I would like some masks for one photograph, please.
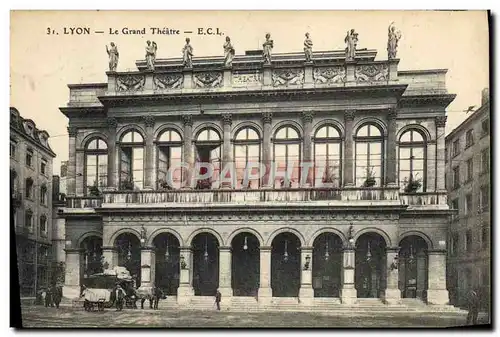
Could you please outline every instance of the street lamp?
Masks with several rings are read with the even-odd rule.
[[[244,249],[245,251],[248,250],[247,240],[247,236],[245,236],[244,241],[243,251]]]
[[[329,248],[328,241],[326,241],[325,248],[325,253],[324,257],[325,261],[328,261],[329,259]]]
[[[206,236],[205,248],[204,255],[204,261],[207,262],[208,262],[209,255],[208,252],[208,240]]]
[[[410,252],[409,256],[408,261],[410,264],[414,262],[415,259],[414,258],[413,252],[412,245],[410,245]]]
[[[366,256],[366,261],[369,262],[370,262],[372,256],[370,246],[370,242],[368,242],[368,248]]]
[[[166,248],[165,257],[165,261],[168,262],[170,261],[170,257],[169,250],[168,240],[166,238]]]
[[[131,249],[131,244],[129,241],[129,244],[127,256],[127,260],[128,260],[130,261],[132,256]]]
[[[287,262],[288,260],[287,242],[287,240],[285,240],[285,245],[283,257],[284,262]]]

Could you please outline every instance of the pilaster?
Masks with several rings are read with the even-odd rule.
[[[445,305],[449,303],[449,296],[448,291],[446,287],[446,250],[428,250],[428,281],[427,300],[428,304]]]
[[[342,287],[340,292],[341,302],[343,304],[352,304],[356,302],[357,298],[357,291],[355,287],[354,279],[355,273],[355,251],[353,246],[349,245],[343,249],[343,257],[342,280]]]
[[[355,110],[347,110],[344,112],[345,134],[345,146],[344,175],[344,187],[354,186],[354,148],[353,129],[353,125],[355,113]]]
[[[69,147],[68,166],[67,173],[69,178],[67,182],[67,190],[68,196],[76,196],[76,142],[77,128],[70,126],[67,130],[69,137]]]
[[[232,253],[230,247],[220,247],[219,250],[219,290],[222,296],[222,302],[230,301],[233,294],[232,290],[231,281],[231,265]]]
[[[445,116],[439,116],[435,118],[436,132],[436,157],[435,161],[436,165],[436,191],[441,192],[446,192],[444,176],[445,176],[445,128],[447,117]]]
[[[107,142],[108,150],[107,177],[107,185],[108,189],[113,190],[117,190],[117,179],[116,156],[116,147],[117,149],[116,142],[117,142],[116,135],[117,122],[116,118],[110,117],[107,118],[108,134],[108,144]]]
[[[153,247],[142,247],[141,250],[141,281],[140,288],[144,289],[153,287],[155,284],[154,265],[155,267],[155,253]]]
[[[397,128],[396,120],[397,114],[397,109],[393,108],[389,110],[387,116],[388,127],[387,144],[386,176],[385,177],[387,185],[394,186],[398,186],[396,167],[397,167],[397,158],[396,154],[397,146],[396,136]]]
[[[232,164],[232,151],[231,140],[231,136],[232,114],[222,114],[221,119],[222,117],[223,131],[223,151],[221,173],[225,172],[226,167],[228,170],[228,165]],[[228,181],[223,181],[221,185],[222,188],[231,188],[233,184]],[[233,171],[229,169],[229,173],[233,173]],[[231,176],[232,181],[234,181],[234,177]]]
[[[102,249],[104,260],[104,264],[107,264],[108,269],[112,269],[116,266],[118,265],[118,252],[116,248],[111,246],[110,247],[106,246],[103,246]]]
[[[82,249],[72,249],[68,248],[64,250],[66,254],[65,273],[65,283],[63,289],[63,296],[67,298],[74,299],[79,298],[80,292],[80,285],[82,264],[81,263],[83,251]]]
[[[184,128],[184,132],[183,155],[183,162],[188,166],[184,168],[184,188],[190,188],[191,186],[192,172],[194,163],[192,154],[193,152],[193,141],[192,128],[193,124],[192,115],[185,114],[181,116]]]
[[[401,292],[398,286],[398,280],[399,276],[398,267],[398,256],[399,248],[397,247],[386,248],[386,275],[387,279],[386,283],[385,298],[386,303],[391,304],[399,304],[401,301]]]
[[[264,86],[272,86],[272,70],[271,65],[264,65],[263,68],[263,82]]]
[[[145,143],[145,155],[144,182],[144,189],[155,189],[156,185],[153,179],[154,175],[154,132],[155,118],[151,115],[143,116],[143,121],[145,125],[146,132]]]
[[[270,280],[271,282],[271,247],[261,246],[260,249],[260,286],[258,290],[258,302],[265,304],[270,303],[272,298],[272,290]]]
[[[264,188],[268,187],[272,187],[273,182],[269,181],[270,177],[271,163],[272,156],[271,151],[271,146],[272,146],[271,142],[272,124],[272,112],[263,112],[261,117],[263,126],[263,132],[262,155],[262,161],[266,168],[266,172],[263,176],[262,185]]]
[[[179,262],[180,271],[179,276],[180,274],[179,285],[177,295],[177,300],[178,304],[188,304],[192,296],[194,296],[194,290],[192,286],[192,256],[191,247],[180,247],[180,264]]]
[[[314,291],[312,285],[312,263],[313,247],[301,247],[301,281],[299,293],[299,298],[300,302],[306,305],[312,305],[314,298]]]
[[[183,70],[183,77],[184,81],[183,86],[184,89],[193,89],[194,85],[193,80],[193,73],[192,68],[186,68],[184,69]]]
[[[312,123],[314,114],[312,111],[302,112],[302,120],[304,133],[303,144],[303,163],[306,165],[311,165],[311,169],[308,169],[307,172],[303,170],[303,172],[307,177],[301,178],[303,182],[305,178],[305,187],[309,187],[313,185],[313,179],[312,168],[313,164],[312,155],[312,134],[313,132],[312,127]],[[309,166],[305,166],[304,169],[308,167]]]

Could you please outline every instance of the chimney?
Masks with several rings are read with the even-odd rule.
[[[485,88],[482,90],[482,94],[481,105],[484,105],[488,103],[489,101],[489,88]]]

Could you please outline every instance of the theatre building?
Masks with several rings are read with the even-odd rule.
[[[64,295],[77,298],[83,279],[104,267],[127,266],[139,286],[164,288],[171,300],[186,304],[213,298],[218,288],[225,303],[253,303],[257,306],[292,302],[305,306],[323,302],[352,304],[365,298],[391,304],[410,297],[431,304],[449,303],[446,285],[446,243],[450,213],[445,186],[445,109],[456,96],[447,92],[444,69],[398,71],[398,59],[375,61],[376,50],[358,50],[355,61],[346,62],[344,51],[314,52],[312,62],[305,62],[303,53],[274,54],[271,65],[263,65],[262,50],[236,56],[230,68],[223,66],[223,57],[194,57],[192,68],[183,67],[181,59],[156,59],[155,70],[147,70],[145,60],[136,61],[136,72],[107,72],[107,83],[71,84],[68,106],[59,108],[69,119],[69,157],[67,185],[67,205],[62,215],[66,221],[66,269]],[[268,173],[245,182],[245,168],[250,161],[289,171],[290,179]],[[193,182],[199,162],[211,163],[215,169],[212,177]],[[219,172],[230,163],[235,167],[229,183],[218,180]],[[305,172],[299,169],[301,163],[313,163],[316,169]],[[169,169],[182,163],[187,165],[169,175]],[[170,176],[173,186],[166,183]]]

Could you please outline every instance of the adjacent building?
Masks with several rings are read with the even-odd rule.
[[[19,281],[21,296],[34,296],[37,289],[47,285],[50,278],[51,259],[52,201],[51,195],[52,187],[52,162],[55,155],[48,142],[50,136],[46,131],[37,129],[36,124],[31,119],[24,119],[16,108],[10,107],[10,178],[11,200],[14,210],[12,221],[14,225],[16,236],[16,248],[18,261]]]
[[[302,306],[321,301],[350,304],[367,297],[385,303],[400,302],[402,298],[415,298],[428,303],[447,304],[449,299],[446,283],[446,258],[450,212],[445,185],[445,110],[456,96],[447,92],[444,69],[398,70],[399,59],[375,61],[376,50],[357,50],[355,59],[346,62],[344,51],[321,51],[312,53],[312,62],[305,62],[304,53],[275,54],[264,59],[261,50],[236,56],[229,67],[221,57],[200,57],[184,64],[181,59],[156,59],[153,68],[143,60],[137,61],[137,71],[107,72],[107,82],[69,85],[70,97],[67,106],[59,108],[69,119],[69,156],[67,186],[67,206],[62,214],[66,222],[66,258],[65,297],[77,297],[85,277],[106,267],[126,266],[141,287],[161,286],[177,303],[194,303],[205,298],[212,303],[216,289],[220,289],[225,302],[264,305],[283,298]],[[262,176],[245,176],[245,167],[256,162],[291,173],[288,179],[267,169]],[[191,182],[204,169],[200,163],[210,163],[216,168],[210,177]],[[222,174],[226,181],[216,178],[229,163],[235,167],[234,175]],[[301,171],[300,163],[313,163],[315,170]],[[182,162],[186,166],[168,175],[168,171]],[[174,187],[164,183],[171,177]]]
[[[449,204],[457,212],[451,217],[449,231],[448,272],[448,282],[453,303],[462,306],[466,305],[466,294],[472,288],[480,289],[484,306],[488,306],[490,299],[491,260],[490,229],[491,172],[490,167],[490,110],[489,89],[483,89],[481,106],[474,112],[461,124],[446,136],[446,178]]]

